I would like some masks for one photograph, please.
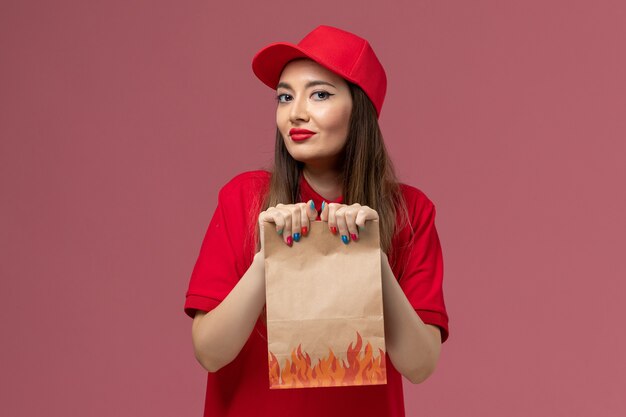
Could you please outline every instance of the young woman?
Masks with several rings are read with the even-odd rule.
[[[398,182],[386,152],[378,120],[386,90],[386,73],[367,41],[351,33],[328,26],[319,26],[298,44],[276,43],[263,48],[253,59],[254,73],[277,93],[275,162],[272,171],[249,171],[236,176],[220,190],[217,207],[207,231],[186,294],[185,312],[193,318],[192,337],[196,357],[208,374],[204,416],[349,416],[353,415],[404,416],[401,374],[415,384],[425,380],[434,370],[439,356],[441,343],[448,338],[448,320],[442,292],[443,269],[441,248],[434,222],[435,214],[433,203],[418,189]],[[269,390],[266,331],[263,312],[265,300],[263,233],[279,233],[288,247],[306,239],[311,221],[322,221],[347,245],[358,245],[359,228],[367,228],[367,221],[378,219],[380,228],[383,295],[387,360],[387,385]],[[265,220],[275,224],[275,230],[262,230]]]

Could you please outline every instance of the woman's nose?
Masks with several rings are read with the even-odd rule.
[[[299,95],[299,97],[293,100],[291,105],[290,114],[290,122],[303,121],[308,121],[308,117],[307,100],[303,95]]]

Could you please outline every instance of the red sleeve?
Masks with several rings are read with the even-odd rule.
[[[399,283],[409,301],[420,317],[425,323],[438,326],[441,330],[442,343],[449,337],[448,318],[443,295],[443,261],[441,245],[435,225],[436,210],[432,202],[420,191],[411,186],[405,194],[411,225],[404,234],[407,244],[404,248],[401,259],[402,267],[402,272],[399,278]]]
[[[263,175],[255,172],[239,174],[223,187],[219,192],[217,206],[204,237],[197,260],[192,273],[186,295],[184,310],[187,315],[194,317],[196,310],[209,311],[216,307],[228,294],[247,270],[252,261],[253,253],[251,237],[253,216],[250,211],[253,206],[252,202],[258,197],[262,187],[258,180],[263,179]]]

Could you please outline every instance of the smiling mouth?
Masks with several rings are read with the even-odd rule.
[[[292,133],[289,135],[292,140],[298,142],[306,140],[315,135],[315,133],[309,132],[307,133]]]
[[[307,129],[297,128],[293,128],[289,130],[289,135],[292,140],[296,142],[305,141],[317,133],[311,131]]]

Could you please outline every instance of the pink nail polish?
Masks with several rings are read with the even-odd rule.
[[[352,240],[355,241],[356,241],[358,240],[358,236],[355,234],[353,233],[350,235]]]
[[[287,244],[287,245],[291,247],[293,243],[293,238],[290,236],[288,236],[286,240]]]

